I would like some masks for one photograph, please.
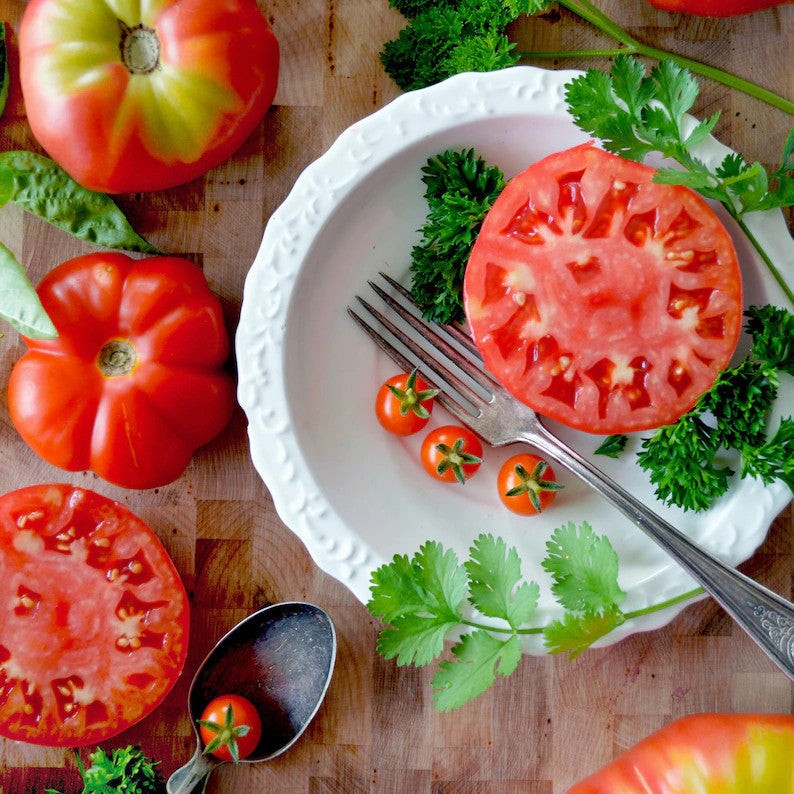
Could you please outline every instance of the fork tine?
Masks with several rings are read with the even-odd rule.
[[[439,325],[435,326],[440,329],[451,337],[456,342],[462,346],[473,356],[478,360],[482,362],[482,357],[474,342],[470,336],[461,329],[454,325]],[[416,305],[410,291],[383,271],[379,271],[379,275],[387,282],[392,289],[401,295],[406,302],[415,307]]]
[[[480,411],[476,404],[482,399],[475,396],[472,400],[467,399],[465,394],[459,394],[465,390],[471,393],[447,368],[432,358],[413,340],[408,337],[380,312],[359,296],[355,297],[371,315],[414,354],[425,366],[421,374],[431,387],[438,388],[442,385],[446,385],[435,398],[452,413],[465,423],[479,417]],[[348,313],[379,347],[408,373],[415,367],[407,358],[354,311],[348,307]],[[471,404],[471,409],[467,409],[451,396],[455,391]],[[446,384],[439,384],[437,380],[442,380]]]
[[[438,350],[490,396],[499,388],[495,381],[474,363],[467,358],[440,335],[432,325],[409,310],[393,297],[372,281],[368,281],[369,284],[379,297],[403,319],[413,330],[417,332]],[[477,400],[484,399],[475,395],[473,391],[457,377],[453,375],[456,384],[460,383],[460,389],[466,389]]]

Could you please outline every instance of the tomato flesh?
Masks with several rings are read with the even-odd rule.
[[[577,429],[604,434],[642,430],[671,423],[692,407],[729,361],[737,343],[742,323],[742,287],[737,258],[730,236],[709,206],[689,188],[652,183],[654,168],[625,160],[587,144],[539,160],[509,183],[488,214],[471,254],[464,281],[464,302],[471,331],[488,368],[507,389],[538,412]]]
[[[0,497],[0,600],[10,606],[0,626],[0,736],[48,746],[77,746],[102,742],[148,715],[169,692],[184,666],[188,639],[188,598],[171,559],[153,532],[124,506],[91,491],[61,484],[30,486]]]

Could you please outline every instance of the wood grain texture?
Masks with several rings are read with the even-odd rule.
[[[689,607],[665,629],[633,636],[607,649],[589,651],[575,660],[525,657],[514,674],[473,703],[452,714],[440,715],[431,708],[430,670],[403,669],[376,656],[377,624],[347,590],[315,568],[300,541],[284,527],[249,459],[244,415],[239,409],[225,432],[197,453],[185,474],[172,485],[139,493],[111,486],[89,473],[67,474],[39,460],[19,438],[9,420],[5,383],[24,346],[6,326],[0,342],[0,491],[59,480],[87,486],[126,504],[154,528],[173,557],[192,599],[191,644],[184,676],[158,710],[110,744],[141,743],[146,752],[160,759],[166,776],[190,757],[195,743],[185,709],[187,689],[197,664],[222,633],[251,611],[269,602],[306,598],[329,610],[340,636],[336,672],[325,703],[307,733],[290,752],[270,763],[221,768],[210,780],[209,793],[274,792],[281,794],[442,794],[558,794],[644,736],[678,716],[701,711],[793,711],[792,686],[710,599]],[[398,33],[403,19],[382,0],[259,0],[281,44],[282,66],[276,103],[254,134],[228,162],[190,184],[162,193],[120,196],[119,201],[136,228],[161,249],[195,260],[222,301],[230,334],[237,325],[245,275],[256,253],[264,225],[304,167],[321,155],[344,128],[393,99],[400,92],[382,70],[377,56],[380,44]],[[794,42],[794,6],[733,20],[703,20],[657,11],[641,0],[598,0],[599,6],[643,40],[721,66],[794,99],[794,76],[790,56]],[[774,168],[791,121],[784,113],[704,80],[696,113],[723,111],[715,135],[752,158]],[[0,211],[0,239],[16,253],[35,282],[62,260],[94,249],[8,205]],[[0,794],[40,792],[48,785],[76,791],[78,777],[69,751],[28,746],[0,741]],[[522,50],[590,48],[610,44],[581,21],[557,11],[514,24],[513,35]],[[792,597],[794,529],[790,507],[774,524],[764,545],[742,569],[787,597]],[[0,148],[40,149],[29,131],[15,75],[8,106],[0,125]],[[15,30],[25,4],[19,0],[0,0],[0,14]],[[598,59],[533,62],[542,66],[604,66]]]

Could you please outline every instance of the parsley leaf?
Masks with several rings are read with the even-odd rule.
[[[86,770],[76,749],[75,758],[84,783],[82,794],[107,794],[113,792],[128,794],[164,794],[166,788],[158,769],[159,762],[154,762],[143,753],[138,745],[114,749],[110,753],[99,747],[89,756],[92,763]],[[45,789],[50,794],[60,794],[55,789]]]
[[[553,576],[552,592],[564,608],[573,611],[595,612],[607,607],[613,607],[622,601],[626,595],[617,584],[618,558],[607,538],[596,536],[590,524],[584,521],[578,529],[573,522],[556,529],[546,545],[547,555],[542,564],[543,568]]]
[[[555,621],[544,629],[545,644],[551,654],[566,653],[569,660],[575,658],[595,642],[623,623],[625,619],[621,610],[614,608],[606,610],[602,613],[587,613],[582,617],[567,613],[562,620]]]
[[[770,366],[794,376],[794,314],[777,307],[767,305],[762,307],[750,306],[744,314],[748,318],[746,329],[753,337],[752,353],[758,359],[765,362]]]
[[[465,267],[472,247],[486,214],[505,185],[502,172],[494,166],[489,166],[470,149],[458,152],[447,151],[429,159],[422,171],[429,211],[426,221],[421,230],[422,238],[412,251],[412,293],[415,301],[427,318],[443,324],[464,321],[462,290]]]
[[[624,434],[614,434],[606,437],[604,440],[594,452],[594,454],[598,454],[618,459],[625,449],[628,441],[628,436]]]

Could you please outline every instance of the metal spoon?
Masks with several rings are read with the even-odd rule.
[[[322,703],[332,675],[336,653],[336,635],[332,622],[325,611],[309,603],[287,602],[268,606],[250,615],[221,638],[198,669],[191,684],[188,696],[189,711],[197,741],[196,751],[189,762],[174,772],[167,782],[167,794],[199,794],[204,791],[209,775],[222,761],[203,754],[196,721],[207,704],[217,696],[232,693],[245,697],[257,707],[262,723],[262,738],[253,753],[239,763],[246,763],[270,760],[287,750],[303,733]]]

